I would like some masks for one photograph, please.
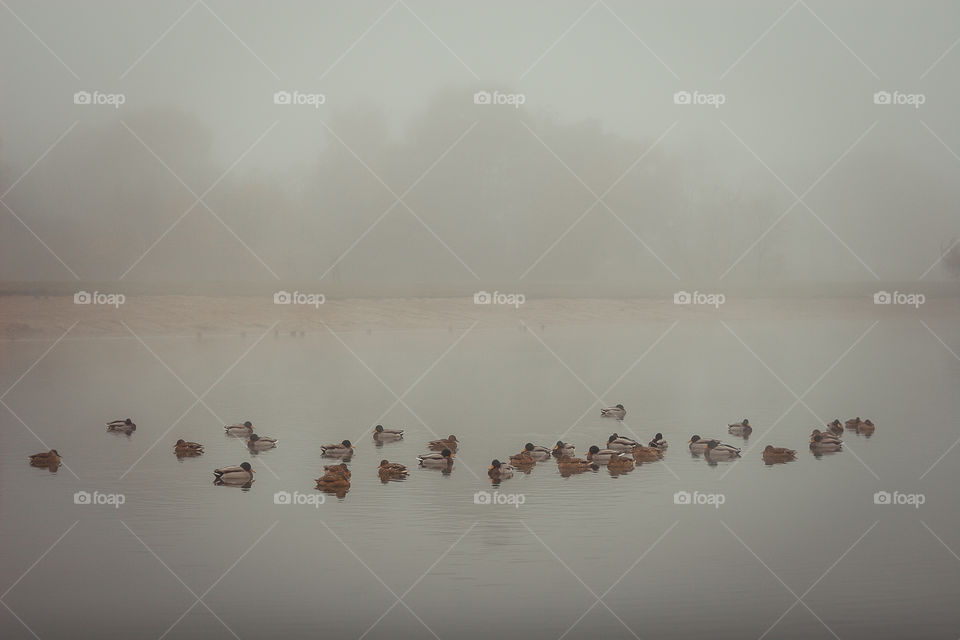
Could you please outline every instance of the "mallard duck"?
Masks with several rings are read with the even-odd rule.
[[[652,462],[662,459],[663,455],[662,450],[655,447],[647,447],[637,444],[631,451],[634,461],[639,462]]]
[[[454,452],[460,444],[455,435],[450,435],[445,439],[439,439],[428,442],[428,448],[437,451],[441,451],[444,449],[449,449]]]
[[[648,444],[649,447],[656,448],[662,451],[668,449],[668,443],[663,437],[662,433],[658,432],[652,440]]]
[[[728,433],[735,435],[746,436],[752,433],[752,427],[749,423],[749,419],[743,419],[741,423],[728,424]]]
[[[349,480],[352,475],[348,467],[345,463],[341,463],[334,465],[324,465],[324,474],[335,474],[340,475],[344,477]]]
[[[838,419],[836,419],[830,423],[826,426],[829,432],[835,435],[842,435],[844,431],[844,427],[843,426]]]
[[[840,444],[842,443],[842,440],[834,435],[822,432],[818,429],[814,429],[812,432],[810,437],[811,441],[815,438],[819,436],[825,442],[830,442]]]
[[[618,451],[628,451],[639,444],[637,441],[627,437],[620,436],[616,433],[614,433],[608,438],[607,449]]]
[[[34,466],[55,466],[61,464],[61,458],[56,449],[49,450],[51,451],[34,454],[29,456],[30,464]]]
[[[842,444],[840,441],[832,440],[827,440],[821,435],[816,435],[811,439],[810,446],[811,450],[818,451],[836,451],[842,448]]]
[[[709,459],[727,459],[739,457],[741,449],[713,440],[709,442],[705,451],[705,456]]]
[[[450,449],[444,449],[438,453],[430,453],[418,455],[418,460],[420,465],[426,467],[433,467],[437,468],[444,467],[448,467],[453,465],[454,457]]]
[[[274,448],[278,442],[277,439],[261,436],[254,433],[249,438],[246,445],[251,449],[262,450]]]
[[[129,432],[136,430],[136,424],[129,418],[111,421],[106,424],[108,431]]]
[[[590,470],[596,470],[600,467],[595,463],[582,459],[564,455],[557,459],[558,468],[560,469],[561,474],[575,472]]]
[[[688,444],[690,450],[694,452],[703,452],[707,447],[709,442],[714,441],[719,443],[719,439],[706,438],[702,438],[698,435],[693,435]]]
[[[537,461],[528,450],[525,449],[519,453],[509,456],[510,464],[515,466],[528,467],[534,465]]]
[[[178,439],[174,446],[174,451],[177,455],[184,456],[192,456],[204,454],[204,446],[195,442],[188,442],[182,439]]]
[[[406,466],[398,463],[390,463],[388,460],[384,459],[379,463],[378,472],[381,477],[387,476],[385,477],[399,478],[406,477],[408,473]]]
[[[509,464],[503,463],[495,458],[488,469],[488,476],[492,479],[497,480],[511,478],[514,474],[514,467]]]
[[[253,424],[249,421],[245,421],[247,422],[224,426],[227,435],[248,436],[253,433]]]
[[[528,442],[524,445],[524,450],[530,453],[530,454],[535,460],[540,461],[546,460],[550,458],[552,453],[550,448],[534,445]]]
[[[340,489],[349,488],[350,484],[350,473],[345,464],[324,466],[324,475],[320,478],[315,479],[317,489]]]
[[[344,440],[338,444],[330,444],[321,446],[322,456],[335,457],[350,456],[354,453],[354,448],[349,440]]]
[[[767,445],[762,453],[763,460],[768,463],[777,462],[788,462],[796,459],[796,451],[787,448],[779,447],[775,447],[771,445]]]
[[[858,417],[846,420],[845,424],[845,428],[853,430],[857,429],[861,421],[862,420]]]
[[[215,477],[215,482],[223,484],[245,484],[252,481],[254,472],[249,462],[244,462],[237,466],[231,466],[213,470]]]
[[[379,440],[394,440],[403,438],[404,430],[385,429],[382,425],[377,425],[374,429],[373,438]]]
[[[552,455],[561,458],[565,456],[574,457],[575,446],[558,440],[555,447],[552,450]]]
[[[633,459],[622,453],[616,453],[609,458],[607,462],[608,469],[613,472],[624,472],[633,469],[635,465]]]
[[[868,435],[872,434],[875,430],[875,426],[873,422],[869,419],[861,421],[858,427],[857,432],[861,434]]]
[[[625,415],[625,407],[621,404],[614,405],[616,406],[601,409],[601,416],[606,417],[619,419],[623,419]]]
[[[593,444],[589,449],[586,457],[588,461],[602,464],[606,464],[610,457],[620,452],[609,449],[601,449],[597,446]]]

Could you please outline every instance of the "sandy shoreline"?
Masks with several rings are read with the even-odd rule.
[[[625,325],[654,322],[660,323],[683,319],[738,321],[762,315],[765,321],[794,322],[809,318],[832,319],[868,318],[915,322],[917,318],[959,317],[960,298],[938,298],[926,301],[920,308],[894,305],[880,306],[865,298],[731,299],[718,308],[704,305],[674,305],[672,300],[646,299],[617,300],[552,298],[528,300],[518,308],[504,305],[476,305],[471,298],[402,298],[329,300],[318,307],[303,305],[275,305],[272,299],[259,297],[153,296],[128,297],[121,306],[74,304],[72,296],[44,296],[14,295],[0,297],[0,339],[9,340],[58,337],[71,327],[70,336],[131,336],[124,323],[139,335],[258,334],[269,330],[283,334],[324,332],[325,325],[336,331],[384,329],[463,329],[477,322],[483,327],[550,326],[579,325]]]

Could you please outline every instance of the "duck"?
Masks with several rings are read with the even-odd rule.
[[[213,472],[215,476],[215,482],[221,484],[246,484],[252,481],[254,472],[249,462],[244,462],[237,466],[233,466],[216,469]]]
[[[557,464],[562,474],[590,470],[596,470],[600,467],[597,464],[581,458],[575,458],[571,456],[565,455],[557,458]]]
[[[621,404],[614,405],[616,406],[601,409],[601,416],[604,417],[614,418],[622,420],[625,415],[625,407]]]
[[[377,425],[374,429],[373,438],[376,440],[394,440],[403,438],[404,430],[386,429],[381,425]]]
[[[845,424],[845,428],[853,430],[857,429],[861,421],[859,417],[854,418],[846,420]]]
[[[524,450],[530,453],[530,454],[535,460],[540,461],[546,460],[550,458],[552,454],[551,449],[543,446],[538,446],[528,442],[524,446]]]
[[[705,456],[709,459],[727,459],[740,457],[740,449],[731,445],[721,443],[715,440],[709,442],[705,451]]]
[[[261,436],[254,433],[250,437],[247,442],[247,446],[251,449],[262,450],[268,449],[276,447],[277,439]]]
[[[830,423],[826,426],[829,432],[835,435],[842,435],[844,431],[844,426],[840,423],[839,419],[836,419]]]
[[[351,473],[348,466],[344,463],[340,463],[335,465],[324,465],[324,474],[337,474],[345,477],[348,481],[351,477]]]
[[[444,449],[449,449],[454,452],[458,447],[459,443],[455,435],[450,435],[445,439],[439,439],[428,442],[428,448],[435,451],[441,451]]]
[[[611,472],[624,472],[632,470],[635,467],[634,460],[622,453],[617,453],[608,459],[607,466]]]
[[[753,430],[748,419],[743,419],[741,423],[728,424],[728,433],[733,435],[748,436]]]
[[[437,468],[452,467],[454,460],[454,456],[452,452],[448,447],[438,453],[434,452],[418,455],[418,459],[420,466]]]
[[[56,449],[49,450],[51,451],[34,454],[29,456],[31,466],[57,466],[61,464],[61,457]]]
[[[137,429],[136,424],[129,418],[116,420],[106,423],[107,429],[109,431],[125,432],[129,433]]]
[[[574,457],[575,446],[558,440],[555,447],[552,450],[552,455],[561,458],[565,456]]]
[[[767,445],[762,453],[762,457],[765,462],[769,464],[777,462],[786,462],[796,460],[796,451],[787,448],[779,447],[775,447],[771,445]]]
[[[649,447],[656,448],[662,451],[668,449],[668,443],[663,437],[662,433],[657,432],[654,437],[648,444]]]
[[[514,474],[514,468],[512,465],[504,463],[495,458],[488,469],[488,476],[492,479],[497,480],[511,478]]]
[[[322,477],[315,479],[317,489],[345,489],[350,487],[350,473],[345,464],[324,466],[324,474]]]
[[[594,462],[601,464],[606,464],[610,457],[620,452],[610,449],[600,449],[598,446],[594,445],[589,448],[587,456],[587,461]]]
[[[330,444],[321,446],[322,455],[327,457],[346,456],[351,456],[354,451],[352,444],[349,440],[344,440],[338,444]]]
[[[827,440],[821,435],[815,435],[810,442],[810,449],[816,451],[835,451],[840,450],[842,446],[842,442],[838,440]]]
[[[860,422],[858,427],[857,432],[864,435],[870,435],[874,432],[876,427],[873,422],[869,419]]]
[[[694,452],[703,452],[711,441],[719,442],[719,440],[710,438],[703,438],[698,435],[693,435],[688,444],[690,450]]]
[[[634,461],[638,463],[643,462],[652,462],[662,459],[663,455],[662,450],[654,447],[647,447],[638,444],[631,451]]]
[[[515,466],[528,467],[534,465],[537,461],[528,450],[525,449],[519,453],[509,456],[510,464]]]
[[[408,474],[406,466],[398,463],[390,463],[387,459],[382,459],[378,467],[378,472],[381,478],[405,478]]]
[[[825,442],[830,442],[840,444],[842,444],[842,440],[834,435],[821,432],[819,429],[814,429],[812,432],[810,437],[811,441],[815,438],[819,436]]]
[[[178,439],[174,446],[174,453],[180,456],[194,456],[204,454],[204,446],[195,442],[188,442],[182,439]]]
[[[630,438],[621,436],[614,432],[608,439],[607,448],[616,451],[629,451],[640,443]]]
[[[249,420],[244,422],[225,426],[224,429],[228,435],[247,436],[251,435],[253,432],[253,425]]]

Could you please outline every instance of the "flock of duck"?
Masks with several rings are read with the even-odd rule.
[[[537,463],[555,459],[560,475],[567,476],[606,466],[613,475],[628,472],[642,464],[661,460],[669,445],[660,432],[645,445],[631,438],[612,433],[603,448],[596,445],[590,446],[584,458],[575,457],[575,446],[562,440],[550,447],[526,443],[522,450],[503,461],[494,458],[488,469],[488,475],[495,484],[514,475],[517,470],[528,474]],[[340,463],[324,466],[323,475],[315,480],[317,489],[336,493],[342,496],[350,487],[351,471],[346,463],[352,460],[355,446],[348,440],[321,446],[322,457],[336,459]],[[813,429],[809,439],[809,448],[815,455],[842,450],[842,436],[847,429],[868,437],[875,432],[874,422],[857,417],[842,423],[837,418],[822,429]],[[451,472],[460,442],[455,435],[427,442],[427,452],[417,456],[418,466],[439,470],[445,473]],[[687,444],[689,451],[696,456],[702,455],[709,463],[741,457],[741,448],[723,442],[717,438],[709,438],[694,434]],[[247,421],[223,427],[227,435],[245,439],[249,451],[256,453],[277,447],[277,439],[256,434],[253,423]],[[235,466],[213,469],[214,484],[248,487],[253,483],[255,472],[248,461]],[[383,458],[376,470],[382,482],[405,479],[408,474],[407,466]],[[796,450],[768,445],[762,452],[762,459],[768,465],[794,461],[797,455]],[[56,471],[62,461],[57,449],[29,456],[30,465]],[[371,434],[377,445],[403,439],[405,431],[376,425]],[[179,439],[172,448],[178,458],[204,455],[204,445]],[[754,429],[747,418],[728,426],[728,434],[747,440]],[[138,428],[130,418],[107,423],[107,431],[129,435]],[[623,420],[627,412],[622,404],[600,410],[602,417]]]

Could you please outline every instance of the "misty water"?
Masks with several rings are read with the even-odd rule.
[[[926,314],[832,316],[828,310],[788,319],[771,310],[746,322],[678,315],[638,326],[542,325],[327,333],[193,337],[66,338],[18,380],[52,343],[44,340],[0,342],[0,378],[9,410],[0,410],[0,568],[4,577],[0,637],[53,639],[71,637],[190,638],[527,637],[687,638],[955,637],[960,629],[960,572],[956,478],[955,438],[960,377],[954,319]],[[526,441],[549,446],[562,436],[582,454],[614,431],[648,440],[659,430],[671,444],[663,460],[614,477],[605,469],[564,478],[550,460],[493,488],[485,472],[491,460],[517,453]],[[350,490],[341,498],[313,489],[324,463],[319,446],[347,438],[356,442]],[[844,451],[815,457],[805,444],[813,427],[857,416],[875,421],[872,438],[846,431]],[[462,441],[451,474],[416,468],[428,440],[453,433]],[[741,461],[710,465],[685,447],[694,432],[745,447]],[[262,435],[279,438],[278,448],[251,456],[240,439],[225,436],[221,425],[250,419]],[[249,460],[257,474],[250,489],[214,486],[211,469]],[[31,432],[62,454],[65,464],[54,473],[27,465],[27,455],[43,449]],[[409,466],[408,480],[381,484],[375,468],[382,458]],[[759,453],[767,443],[798,450],[796,462],[766,466]],[[122,506],[74,504],[77,491],[123,494]],[[407,430],[404,440],[375,447],[370,430],[377,423]],[[171,450],[177,437],[204,443],[205,456],[178,460]],[[877,491],[922,496],[922,506],[874,503]],[[106,433],[104,422],[130,415],[139,427],[130,437]],[[728,435],[726,425],[747,417],[756,428],[748,441]],[[475,493],[495,490],[521,504],[475,504]],[[600,418],[599,408],[620,402],[628,409],[624,422]],[[316,504],[275,504],[274,494],[298,492]],[[675,504],[675,493],[685,491],[723,504]]]

